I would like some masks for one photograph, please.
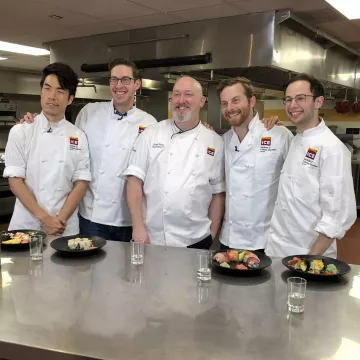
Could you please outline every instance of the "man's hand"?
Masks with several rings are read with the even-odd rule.
[[[61,235],[64,231],[66,227],[66,223],[62,220],[55,216],[47,215],[43,218],[39,219],[40,220],[42,229],[49,235]]]
[[[271,130],[275,125],[280,126],[284,126],[284,125],[280,120],[278,116],[272,116],[268,118],[265,118],[261,120],[264,125],[264,126],[267,130]]]
[[[206,122],[202,122],[202,126],[203,124],[206,128],[214,131],[214,129],[210,124]]]
[[[16,123],[19,124],[23,124],[25,122],[30,124],[34,122],[35,117],[39,114],[35,113],[33,113],[33,114],[29,112],[27,112],[22,119],[18,120],[20,121]]]
[[[148,232],[145,226],[139,226],[137,227],[133,227],[132,240],[135,242],[140,241],[144,241],[145,244],[150,244],[150,240]]]

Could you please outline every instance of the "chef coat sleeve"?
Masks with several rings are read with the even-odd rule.
[[[292,133],[287,129],[285,128],[286,131],[284,132],[283,139],[283,153],[282,151],[283,157],[284,162],[286,158],[290,148],[292,141],[294,137]]]
[[[212,190],[212,194],[216,194],[220,193],[225,192],[225,167],[224,148],[224,144],[222,138],[221,139],[221,144],[219,147],[219,151],[217,151],[216,158],[215,170],[211,179],[210,178],[210,183]]]
[[[81,109],[76,118],[75,125],[77,127],[83,131],[85,132],[86,120],[88,116],[88,109],[91,104],[87,104]]]
[[[146,129],[139,135],[134,144],[130,156],[129,163],[128,167],[123,174],[125,176],[134,176],[138,178],[144,182],[147,173],[151,141],[151,135],[152,131],[151,127]]]
[[[322,233],[331,238],[341,239],[354,223],[357,217],[357,211],[351,167],[351,159],[350,154],[345,148],[330,154],[320,162],[320,205],[322,212],[322,217],[315,227],[315,231]]]
[[[26,158],[25,149],[26,139],[25,130],[25,126],[19,124],[14,126],[10,131],[5,151],[5,169],[3,175],[5,177],[13,177],[26,178]]]
[[[92,179],[90,169],[90,158],[87,138],[85,134],[83,132],[80,137],[81,144],[81,148],[79,156],[79,159],[72,177],[72,182],[74,182],[80,180],[91,181]]]

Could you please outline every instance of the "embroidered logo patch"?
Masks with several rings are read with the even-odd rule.
[[[208,147],[207,150],[207,154],[213,156],[215,155],[215,149],[210,147]]]
[[[261,146],[271,146],[271,137],[262,137],[261,140]]]
[[[78,138],[76,137],[70,137],[70,150],[77,150],[78,148]]]
[[[316,156],[317,152],[317,149],[311,148],[309,148],[306,155],[306,158],[308,158],[312,160],[314,160]]]
[[[147,128],[144,126],[140,125],[138,129],[138,134],[140,134]]]

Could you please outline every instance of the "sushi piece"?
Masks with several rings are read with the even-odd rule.
[[[220,264],[225,263],[223,262],[228,262],[230,261],[230,257],[229,257],[228,253],[224,252],[225,253],[219,253],[215,254],[214,259],[216,261]]]
[[[339,271],[335,265],[334,264],[330,264],[326,266],[325,273],[327,275],[335,275],[339,273]]]
[[[248,268],[243,264],[237,264],[235,268],[239,270],[248,270]]]
[[[259,260],[258,256],[252,252],[248,251],[246,251],[243,258],[243,262],[246,263],[248,259],[248,258],[252,257]]]
[[[243,262],[244,257],[247,251],[245,250],[240,253],[239,254],[238,260],[239,262]]]
[[[255,269],[259,268],[260,265],[260,261],[258,257],[256,257],[250,256],[252,257],[248,257],[245,263],[245,265],[249,268]]]
[[[310,260],[310,268],[309,272],[313,273],[318,274],[324,269],[324,264],[323,260],[319,260],[314,259]]]
[[[230,261],[233,261],[238,262],[239,255],[238,251],[234,250],[228,250],[227,253],[229,256],[230,257]]]
[[[230,265],[226,262],[224,262],[220,264],[220,266],[226,268],[230,268]]]

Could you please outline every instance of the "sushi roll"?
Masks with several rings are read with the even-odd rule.
[[[239,254],[238,251],[234,250],[228,250],[227,252],[228,256],[229,254],[230,260],[231,261],[239,262],[238,261]]]
[[[243,264],[237,264],[235,268],[239,270],[248,270],[248,268]]]
[[[225,253],[219,253],[215,254],[214,259],[214,260],[220,264],[224,263],[225,262],[230,262],[230,258],[227,252],[223,252]]]
[[[258,257],[248,257],[245,263],[245,265],[249,268],[255,269],[259,268],[260,264],[260,261]]]
[[[248,259],[249,258],[251,257],[256,259],[259,260],[258,256],[252,252],[248,251],[245,252],[247,253],[245,253],[243,258],[243,262],[246,263]]]

